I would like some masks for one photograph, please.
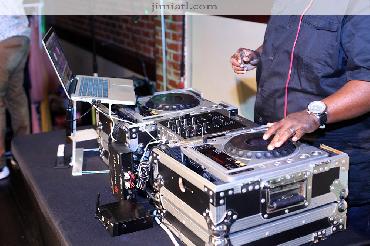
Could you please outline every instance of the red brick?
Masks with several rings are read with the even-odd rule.
[[[152,48],[147,47],[143,47],[142,49],[142,53],[146,55],[147,57],[151,57],[153,52]]]
[[[173,74],[174,76],[180,78],[180,71],[175,71],[174,69]]]
[[[176,41],[182,41],[182,33],[172,33],[171,38],[171,40]]]
[[[158,83],[158,80],[156,84],[156,89],[157,91],[161,91],[162,89],[163,84],[162,83]]]
[[[183,16],[181,15],[173,15],[172,18],[172,20],[178,22],[182,22],[183,20]]]
[[[168,83],[169,86],[176,88],[178,87],[178,82],[174,80],[169,80]]]
[[[147,31],[143,30],[141,33],[141,34],[143,37],[141,38],[148,38],[153,36],[153,32],[149,31]]]
[[[161,26],[161,20],[159,18],[155,18],[157,19],[154,19],[154,25],[157,26]]]
[[[167,49],[175,51],[180,51],[181,49],[181,44],[179,43],[168,43],[167,45]]]
[[[172,60],[176,62],[181,63],[182,57],[180,54],[177,54],[173,53],[172,56]]]
[[[172,69],[170,68],[180,71],[181,67],[182,66],[178,63],[170,61],[168,61],[168,68],[169,68]]]
[[[156,77],[157,81],[163,81],[163,76],[159,74],[157,74]]]
[[[170,23],[167,25],[167,29],[175,32],[181,32],[182,30],[182,24],[180,23]]]

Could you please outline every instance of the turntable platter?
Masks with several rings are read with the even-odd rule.
[[[225,152],[233,156],[242,158],[255,159],[267,159],[283,157],[289,155],[295,151],[296,147],[291,141],[288,141],[280,147],[270,151],[266,148],[270,142],[262,139],[263,133],[248,133],[239,135],[232,138],[226,143],[224,148]]]
[[[188,109],[198,106],[200,103],[198,99],[194,96],[189,94],[183,93],[169,93],[165,94],[161,94],[155,95],[150,99],[147,102],[145,106],[152,109],[171,111],[179,110]]]

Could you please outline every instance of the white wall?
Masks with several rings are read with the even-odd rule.
[[[253,111],[256,87],[255,76],[255,71],[251,72],[244,76],[237,76],[233,73],[229,61],[231,56],[238,48],[243,47],[252,49],[256,49],[262,44],[266,25],[264,24],[250,22],[215,16],[187,16],[187,20],[186,35],[187,39],[186,44],[186,53],[187,55],[186,62],[188,77],[187,86],[192,87],[203,93],[205,97],[217,102],[224,101],[239,107],[241,114],[250,119],[253,119]]]

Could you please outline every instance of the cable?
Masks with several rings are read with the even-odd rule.
[[[118,121],[120,121],[130,124],[134,124],[136,123],[127,120],[121,119],[112,115],[110,115],[104,112],[95,105],[93,104],[91,105],[98,111],[108,117],[114,119]]]
[[[114,141],[118,141],[114,138],[113,133],[115,125],[114,120],[115,119],[129,124],[133,124],[135,123],[125,120],[112,116],[112,114],[108,114],[104,112],[95,105],[93,104],[91,105],[99,112],[110,118],[112,122],[111,133],[110,131],[110,136]]]
[[[139,127],[142,125],[146,125],[144,124],[140,124],[136,123],[126,120],[110,115],[104,112],[95,105],[92,106],[95,108],[96,108],[96,110],[100,112],[106,116],[112,119],[116,119],[115,120],[127,123],[131,125],[135,125]],[[157,140],[150,132],[145,129],[144,130],[147,134],[148,132],[148,134],[153,140]]]
[[[157,143],[161,143],[163,141],[152,141],[148,143],[144,149],[144,150],[137,168],[138,181],[136,187],[142,190],[144,190],[145,187],[148,180],[149,180],[150,166],[151,166],[150,163],[146,162],[144,162],[144,158],[146,158],[146,153],[147,155],[149,145],[152,145]]]
[[[118,141],[114,138],[113,133],[115,127],[115,123],[113,119],[111,114],[109,115],[112,122],[111,132],[110,133],[110,137],[116,142]]]
[[[109,170],[103,170],[99,171],[82,171],[82,174],[108,174],[109,172]]]
[[[154,218],[156,222],[166,233],[169,237],[172,242],[175,246],[179,246],[179,245],[172,232],[161,222],[156,214],[156,210],[155,209],[153,213],[154,217]]]
[[[160,13],[161,21],[161,33],[162,51],[162,67],[163,87],[163,91],[166,91],[167,89],[167,54],[166,49],[167,51],[166,42],[166,24],[164,12],[164,8],[161,8],[161,15]],[[165,1],[161,0],[160,1],[161,6],[163,6],[164,2]]]
[[[144,129],[144,130],[153,140],[157,141],[158,139],[155,138],[148,130]]]
[[[91,112],[92,108],[90,108],[90,109],[80,116],[80,117],[73,120],[72,118],[72,120],[68,120],[66,119],[67,122],[71,122],[80,120],[81,119],[89,113]]]
[[[145,126],[145,124],[140,124],[136,123],[126,120],[116,117],[111,114],[108,114],[104,112],[95,105],[93,104],[91,105],[98,111],[111,119],[113,123],[111,134],[112,134],[114,127],[115,124],[114,123],[113,119],[115,119],[115,120],[130,124],[131,125],[135,125],[139,127],[142,125]],[[157,137],[156,139],[149,131],[145,129],[145,127],[144,126],[144,130],[153,140],[157,141]],[[117,141],[113,138],[112,136],[113,140]]]
[[[162,140],[158,140],[154,139],[157,141],[152,141],[148,143],[144,149],[144,152],[140,160],[140,162],[142,162],[144,158],[146,153],[149,146],[150,145],[163,142]]]
[[[94,148],[90,149],[84,149],[84,152],[95,152],[99,151],[99,148]]]
[[[288,104],[288,88],[291,77],[292,70],[293,66],[294,57],[294,53],[298,39],[300,31],[303,18],[307,11],[309,10],[312,5],[314,0],[310,0],[310,1],[308,5],[304,10],[301,16],[300,17],[299,25],[298,26],[296,35],[295,40],[293,44],[293,47],[291,51],[290,58],[290,62],[287,79],[285,85],[285,89],[284,108],[284,118],[288,117],[287,116]]]

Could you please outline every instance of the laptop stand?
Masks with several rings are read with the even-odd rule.
[[[74,176],[80,176],[82,175],[82,171],[83,161],[84,152],[83,148],[77,148],[77,110],[76,105],[77,101],[73,100],[73,105],[72,109],[73,113],[72,126],[72,158],[71,158],[72,174]]]
[[[72,100],[72,106],[73,104],[72,111],[72,116],[73,114],[72,121],[72,150],[72,156],[70,166],[72,166],[72,176],[81,176],[83,173],[83,169],[82,171],[83,166],[84,156],[84,149],[82,148],[77,148],[77,113],[76,107],[77,101]],[[111,117],[111,108],[112,104],[109,104],[109,117]]]

